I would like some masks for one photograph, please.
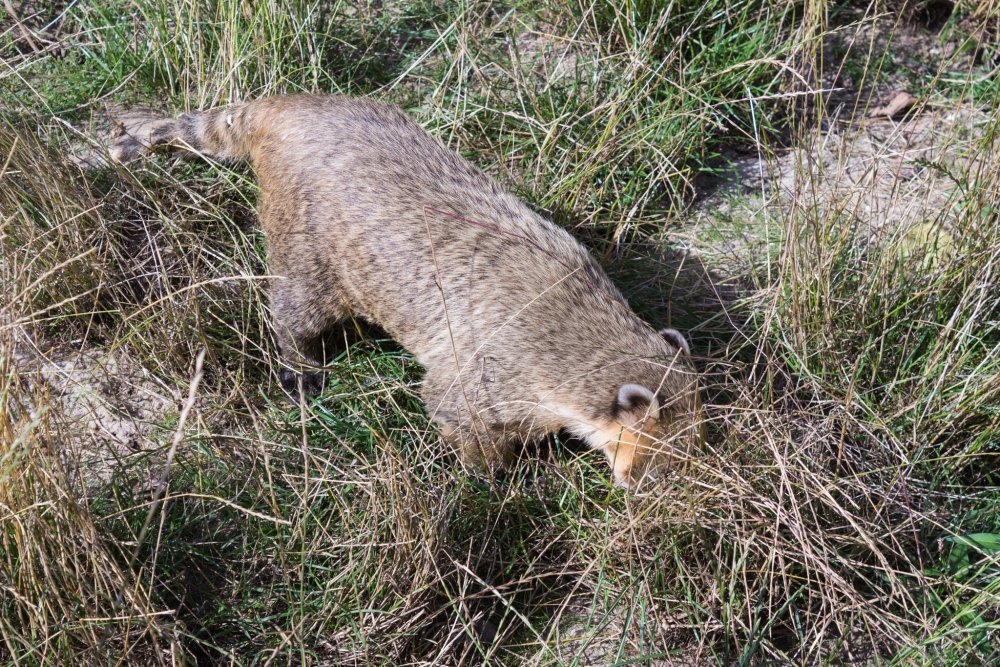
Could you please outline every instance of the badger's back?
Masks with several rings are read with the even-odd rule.
[[[256,138],[250,152],[261,182],[261,213],[273,254],[294,257],[300,266],[314,266],[318,286],[332,272],[356,314],[376,322],[420,357],[458,357],[462,362],[474,353],[529,355],[562,347],[560,339],[573,328],[573,347],[587,347],[581,337],[592,331],[595,345],[607,344],[607,330],[636,329],[636,319],[594,260],[568,233],[536,214],[475,167],[436,140],[395,107],[368,100],[340,98],[281,98],[259,101],[270,131]]]
[[[532,387],[576,374],[585,375],[606,357],[663,355],[671,349],[635,316],[589,253],[568,233],[537,214],[462,157],[436,140],[396,107],[373,100],[313,95],[269,97],[225,109],[183,115],[176,120],[134,115],[124,120],[136,142],[119,141],[121,158],[146,145],[169,144],[221,159],[250,158],[260,181],[260,219],[268,240],[271,275],[295,277],[306,308],[321,309],[326,298],[343,302],[354,315],[376,322],[425,364],[471,371],[488,357],[500,376],[517,377],[516,386]]]

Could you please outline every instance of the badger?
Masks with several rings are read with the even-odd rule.
[[[262,98],[235,106],[171,117],[143,109],[119,114],[107,148],[113,160],[129,161],[162,146],[221,161],[250,160],[259,182],[258,216],[266,238],[270,279],[269,294],[274,333],[283,359],[279,382],[295,395],[316,394],[323,388],[322,339],[336,324],[355,317],[378,325],[415,357],[425,370],[420,393],[429,417],[464,462],[491,470],[508,462],[518,444],[562,429],[607,455],[616,483],[632,488],[700,434],[699,384],[686,339],[676,329],[654,329],[635,314],[594,258],[571,234],[531,209],[485,173],[430,135],[397,107],[371,99],[303,94]]]

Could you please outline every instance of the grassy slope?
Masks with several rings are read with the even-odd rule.
[[[922,236],[860,233],[856,210],[836,199],[819,204],[804,170],[792,205],[768,205],[752,220],[764,249],[740,278],[752,298],[728,304],[735,287],[714,275],[711,251],[694,256],[669,243],[697,182],[723,146],[765,151],[779,134],[767,125],[793,108],[784,96],[814,82],[823,34],[833,25],[872,19],[821,3],[709,2],[531,3],[409,1],[381,6],[263,2],[253,14],[237,3],[139,0],[69,5],[65,18],[27,38],[14,27],[0,38],[7,65],[0,78],[0,213],[4,306],[0,339],[0,656],[5,662],[315,664],[481,663],[582,664],[679,659],[709,663],[862,661],[966,664],[996,660],[1000,570],[1000,493],[996,491],[1000,333],[996,86],[979,65],[913,74],[923,94],[946,105],[965,97],[986,110],[987,128],[964,143],[972,161],[936,165],[956,182],[948,218],[919,221]],[[602,460],[558,448],[544,461],[535,456],[490,487],[464,474],[429,430],[414,392],[420,369],[394,345],[364,332],[338,353],[323,400],[297,408],[280,400],[260,275],[266,274],[262,240],[253,223],[254,186],[246,169],[168,160],[83,174],[61,156],[85,142],[106,103],[181,109],[300,89],[377,95],[406,107],[432,131],[589,241],[647,317],[688,329],[705,361],[711,435],[704,451],[687,453],[661,491],[638,499],[611,488]],[[18,379],[17,354],[30,338],[45,345],[107,348],[145,367],[179,399],[137,454],[125,458],[111,484],[89,485],[68,473],[62,452],[79,440],[42,381]],[[878,78],[894,59],[858,46],[848,54],[852,76]],[[181,434],[164,504],[151,503],[174,434]],[[815,140],[819,106],[790,128],[800,143]],[[948,252],[926,243],[927,230],[947,224]],[[996,8],[968,6],[969,21],[997,22]],[[179,415],[194,376],[201,384],[187,419]],[[43,4],[28,27],[44,28],[57,13]],[[707,251],[732,239],[724,235],[693,240]],[[207,349],[204,374],[196,374],[194,358]]]

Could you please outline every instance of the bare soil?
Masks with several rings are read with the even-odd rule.
[[[80,350],[59,348],[41,353],[23,348],[17,356],[19,376],[33,386],[35,399],[34,411],[51,410],[60,415],[58,431],[50,436],[59,449],[65,472],[75,486],[87,494],[102,485],[113,481],[131,457],[148,455],[168,443],[172,432],[168,421],[179,412],[179,398],[132,358],[127,352],[95,348]]]

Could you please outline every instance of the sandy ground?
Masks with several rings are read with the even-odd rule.
[[[17,356],[19,375],[32,387],[35,400],[32,410],[48,410],[60,416],[50,437],[59,448],[65,472],[76,487],[87,494],[104,484],[113,481],[131,457],[147,455],[168,443],[173,433],[169,423],[179,410],[179,398],[131,358],[126,351],[115,352],[102,349],[71,350],[60,348],[40,353],[22,345]]]
[[[995,128],[991,128],[992,111],[934,93],[922,94],[904,75],[906,71],[932,79],[965,77],[983,55],[973,48],[957,51],[958,46],[925,29],[910,25],[897,25],[893,45],[897,69],[871,86],[855,81],[840,67],[823,76],[823,93],[816,96],[820,122],[801,129],[789,147],[749,154],[730,154],[720,161],[720,174],[708,182],[693,205],[689,222],[676,235],[703,255],[714,268],[729,276],[744,276],[751,267],[758,267],[782,240],[778,231],[791,220],[830,219],[830,213],[850,218],[861,238],[899,238],[904,243],[940,243],[947,246],[965,174],[971,177],[993,167],[980,159]],[[855,48],[885,49],[883,34],[868,26],[844,39]]]

